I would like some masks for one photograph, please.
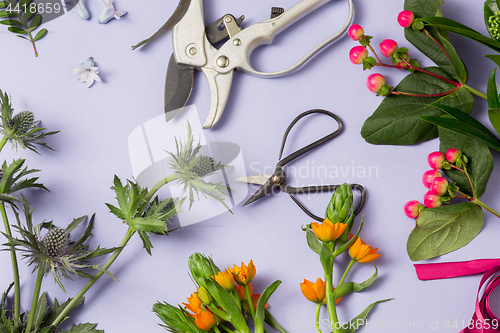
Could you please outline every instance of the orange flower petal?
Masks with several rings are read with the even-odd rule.
[[[195,315],[195,323],[200,329],[208,331],[212,329],[217,323],[212,313],[208,311],[201,311]]]

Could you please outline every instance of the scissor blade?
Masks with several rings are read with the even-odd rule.
[[[273,176],[271,175],[265,174],[262,174],[258,175],[254,175],[243,177],[241,177],[234,180],[238,181],[243,182],[251,184],[262,185],[266,184],[266,182]]]
[[[273,183],[269,177],[265,184],[258,189],[258,190],[242,205],[245,206],[271,193],[272,193],[273,190],[277,185]]]
[[[234,70],[226,74],[220,74],[213,69],[208,67],[201,67],[202,70],[206,77],[208,81],[211,93],[211,105],[210,110],[204,125],[203,126],[205,129],[213,127],[220,119],[224,110],[229,94],[233,76]]]
[[[176,62],[174,54],[171,55],[168,67],[165,84],[164,104],[165,108],[165,117],[167,122],[169,121],[179,113],[186,104],[189,99],[193,88],[194,72],[194,68],[180,65]]]

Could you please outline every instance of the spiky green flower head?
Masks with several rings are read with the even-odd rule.
[[[10,102],[8,95],[0,90],[0,133],[3,137],[0,142],[0,150],[7,141],[11,142],[14,148],[22,147],[22,148],[31,150],[38,153],[36,149],[35,145],[39,145],[51,149],[43,140],[45,136],[56,134],[59,131],[45,132],[45,128],[35,127],[39,121],[35,121],[32,111],[23,111],[14,115],[14,110]]]
[[[15,250],[19,251],[27,261],[29,266],[34,265],[34,270],[41,270],[46,277],[51,272],[57,284],[58,284],[64,292],[65,289],[61,281],[61,276],[72,280],[72,276],[79,276],[85,278],[91,278],[92,276],[84,270],[89,269],[103,271],[98,265],[88,263],[89,259],[115,251],[118,248],[106,249],[102,249],[98,247],[95,250],[87,251],[88,246],[83,244],[91,234],[94,221],[94,215],[90,220],[87,227],[81,237],[75,242],[70,242],[70,233],[86,220],[86,216],[75,219],[64,229],[56,226],[51,222],[43,222],[33,227],[32,216],[33,210],[30,210],[29,205],[26,199],[22,197],[25,220],[25,224],[22,223],[16,210],[17,225],[16,228],[21,236],[20,239],[4,234],[10,242],[3,245],[13,246]]]
[[[205,182],[204,178],[226,167],[216,162],[210,156],[201,155],[200,150],[202,146],[199,142],[195,145],[191,127],[188,121],[187,128],[188,133],[186,142],[175,139],[176,145],[176,153],[168,152],[172,158],[170,164],[177,178],[177,183],[183,186],[183,192],[181,196],[188,192],[189,193],[190,209],[195,199],[195,192],[198,199],[200,193],[205,196],[210,196],[220,202],[229,210],[230,210],[224,201],[225,195],[228,191],[227,187],[220,183]]]

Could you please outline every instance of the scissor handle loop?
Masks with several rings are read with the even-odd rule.
[[[276,167],[282,167],[294,159],[334,138],[336,136],[342,132],[343,128],[343,123],[341,119],[336,115],[332,112],[321,109],[315,109],[306,111],[297,116],[290,124],[286,130],[284,134],[279,155],[278,159],[280,159]],[[295,124],[301,119],[311,114],[324,114],[334,119],[338,124],[337,130],[322,138],[302,148],[281,160],[287,137],[289,133]]]
[[[338,32],[321,43],[308,53],[295,64],[287,69],[275,72],[261,72],[253,68],[250,64],[249,58],[254,49],[263,44],[268,44],[272,43],[273,38],[288,27],[309,13],[330,0],[303,0],[276,18],[255,24],[241,31],[224,44],[212,60],[212,65],[215,70],[220,73],[227,73],[237,68],[239,68],[253,75],[261,77],[278,77],[293,73],[301,67],[316,54],[329,45],[345,33],[351,23],[353,16],[354,8],[352,0],[348,0],[349,8],[349,12],[347,20],[343,27]],[[220,57],[226,57],[229,61],[229,65],[225,65],[221,68],[217,62]]]
[[[310,217],[315,220],[321,222],[325,219],[315,215],[308,210],[292,193],[311,193],[326,192],[333,191],[341,185],[324,185],[322,186],[314,186],[298,188],[289,188],[293,191],[286,191],[294,202],[298,205],[300,209]],[[359,184],[350,184],[352,189],[358,189],[360,192],[360,201],[357,208],[354,212],[355,217],[360,213],[364,206],[366,199],[366,192],[363,186]]]

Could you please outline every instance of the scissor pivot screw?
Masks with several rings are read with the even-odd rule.
[[[193,56],[197,54],[198,50],[194,47],[191,47],[189,50],[190,55],[194,55]]]
[[[231,16],[226,16],[224,20],[227,24],[228,23],[232,21],[232,20]]]
[[[241,40],[237,38],[237,40],[236,38],[233,42],[234,46],[239,46],[243,43],[242,42]]]
[[[271,180],[274,184],[279,184],[281,181],[282,180],[280,176],[276,175],[274,175]]]
[[[220,56],[217,60],[216,62],[218,67],[223,68],[227,68],[225,67],[229,66],[229,59],[225,56]]]

